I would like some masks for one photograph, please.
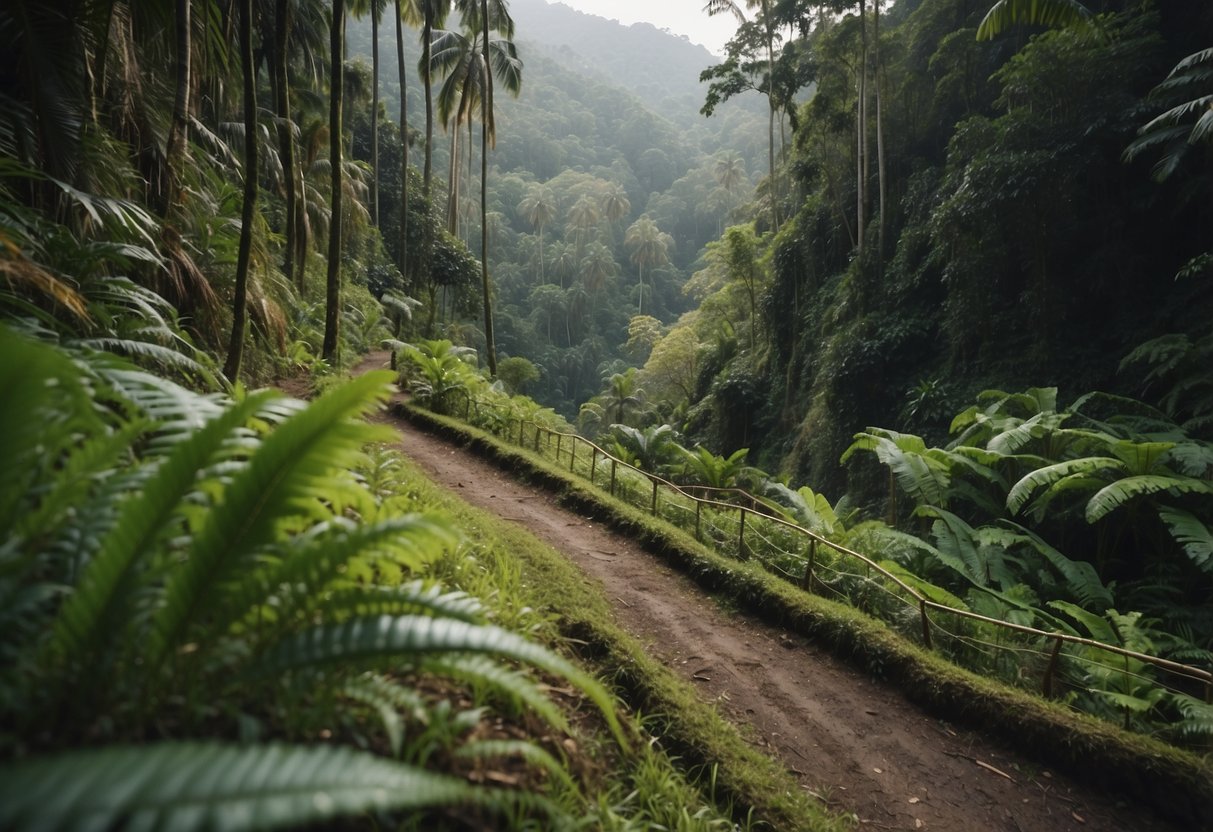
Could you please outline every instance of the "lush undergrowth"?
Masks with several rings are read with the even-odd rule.
[[[0,444],[4,483],[0,491],[0,586],[5,634],[0,651],[0,825],[10,829],[151,826],[179,829],[261,829],[324,822],[341,815],[369,828],[655,828],[702,830],[750,825],[742,809],[734,820],[727,791],[702,795],[637,719],[621,720],[604,686],[559,653],[558,610],[534,595],[521,540],[508,540],[444,503],[391,452],[371,444],[391,435],[360,420],[389,391],[382,373],[334,387],[309,406],[273,392],[203,396],[108,356],[58,347],[0,331],[6,398]]]
[[[904,639],[886,625],[849,606],[810,594],[771,574],[761,563],[718,554],[675,526],[612,497],[548,459],[451,418],[408,405],[402,412],[429,428],[466,443],[501,466],[560,495],[561,501],[628,533],[696,579],[704,587],[727,598],[741,608],[816,641],[875,676],[895,685],[930,711],[994,735],[1023,752],[1106,789],[1117,790],[1157,809],[1160,813],[1183,820],[1200,821],[1213,797],[1213,774],[1206,760],[1147,737],[1130,734],[1116,727],[962,669]]]

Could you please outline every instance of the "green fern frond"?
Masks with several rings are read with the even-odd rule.
[[[1025,527],[1010,521],[1001,521],[1007,526],[1015,530],[1030,546],[1047,560],[1063,577],[1068,591],[1085,607],[1103,611],[1114,605],[1113,595],[1104,585],[1093,565],[1085,561],[1072,560],[1050,545],[1041,537]]]
[[[195,533],[186,563],[172,575],[165,591],[165,601],[154,622],[149,655],[150,665],[155,666],[171,651],[187,631],[215,588],[235,578],[259,549],[273,542],[283,521],[292,516],[324,520],[324,504],[333,473],[352,465],[366,443],[383,437],[385,431],[355,420],[386,398],[391,372],[369,373],[331,391],[281,424],[268,436],[226,488],[221,502],[207,513],[204,525]]]
[[[175,832],[261,830],[320,823],[333,818],[376,810],[393,810],[468,803],[491,807],[512,799],[499,791],[472,787],[468,783],[342,747],[271,745],[242,747],[212,743],[181,742],[74,752],[7,765],[0,772],[0,827],[17,832],[21,830],[171,829]]]
[[[323,625],[286,637],[259,658],[250,672],[260,675],[271,675],[290,670],[322,666],[337,662],[357,662],[392,656],[410,658],[452,652],[498,656],[526,663],[569,680],[599,707],[619,742],[626,744],[609,696],[599,684],[564,658],[515,634],[494,626],[473,624],[452,619],[408,615],[404,616],[376,616],[355,618],[336,624]]]
[[[1213,736],[1213,705],[1183,694],[1177,693],[1173,695],[1173,700],[1182,715],[1182,720],[1173,726],[1173,730],[1178,737],[1186,741],[1190,741]]]
[[[568,724],[563,714],[545,694],[539,685],[525,675],[483,656],[443,656],[428,658],[419,666],[422,671],[458,680],[470,685],[483,687],[516,705],[521,705],[531,710],[551,725],[563,731],[568,731]]]
[[[414,513],[373,523],[355,523],[344,518],[336,518],[316,526],[291,541],[263,555],[261,568],[246,577],[230,592],[218,599],[211,612],[215,628],[219,631],[241,616],[253,614],[256,607],[286,587],[286,594],[276,598],[275,611],[279,616],[288,617],[297,607],[305,612],[319,608],[335,608],[361,615],[371,611],[355,597],[341,601],[337,596],[327,596],[320,591],[339,575],[341,568],[355,559],[383,560],[414,569],[438,557],[445,547],[453,546],[458,538],[451,528],[439,520]],[[373,596],[379,593],[411,597],[421,592],[405,592],[406,587],[358,588]],[[421,612],[424,607],[424,598],[398,611]],[[454,615],[467,612],[450,600]],[[479,602],[472,600],[475,612],[480,610]]]
[[[403,745],[404,733],[404,722],[401,712],[418,721],[424,719],[425,702],[417,692],[379,674],[368,673],[346,683],[341,689],[341,693],[348,698],[374,708],[379,715],[388,736],[393,757],[399,757]]]
[[[558,780],[571,792],[577,794],[578,790],[565,766],[546,750],[530,742],[519,740],[496,739],[471,742],[460,747],[454,754],[459,758],[480,760],[488,758],[521,757],[524,761],[541,767]]]
[[[481,623],[484,619],[484,606],[479,600],[462,591],[444,592],[441,586],[436,584],[427,586],[425,582],[418,580],[401,586],[349,587],[337,589],[324,605],[326,609],[362,616],[379,615],[421,614],[454,619],[471,623]]]

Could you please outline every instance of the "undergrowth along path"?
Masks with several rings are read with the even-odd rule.
[[[1151,832],[1176,829],[1112,795],[1101,794],[974,734],[930,717],[894,690],[882,686],[805,641],[733,611],[622,535],[556,504],[551,494],[516,481],[493,464],[395,417],[390,422],[401,434],[400,448],[432,479],[470,503],[522,527],[560,551],[598,583],[613,604],[619,626],[650,645],[651,653],[687,680],[762,747],[777,756],[807,790],[821,797],[831,808],[855,813],[860,829],[991,830],[1092,830]],[[383,355],[370,357],[361,369],[382,365]]]

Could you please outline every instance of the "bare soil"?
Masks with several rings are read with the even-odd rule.
[[[976,734],[927,715],[895,690],[870,679],[801,638],[794,637],[730,609],[625,537],[557,505],[552,495],[517,482],[495,466],[400,419],[390,419],[401,435],[400,448],[434,480],[468,502],[521,526],[568,557],[601,586],[614,605],[617,624],[647,645],[652,654],[695,686],[704,700],[712,702],[756,744],[780,759],[806,789],[836,810],[855,813],[862,829],[1036,832],[1041,831],[1149,832],[1178,829],[1113,795],[1098,793]],[[361,369],[387,366],[384,354],[371,355]]]

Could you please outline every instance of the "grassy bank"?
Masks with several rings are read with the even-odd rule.
[[[705,590],[720,594],[756,616],[813,640],[844,660],[895,686],[931,713],[998,738],[1008,746],[1100,788],[1125,795],[1176,821],[1199,824],[1207,823],[1208,806],[1213,805],[1213,769],[1208,760],[1118,728],[965,671],[894,634],[882,624],[856,610],[804,592],[768,574],[758,566],[717,555],[680,530],[616,500],[536,455],[454,420],[408,405],[397,405],[398,412],[420,426],[464,444],[483,457],[558,496],[562,504],[601,521],[643,543],[651,551],[696,580]]]

